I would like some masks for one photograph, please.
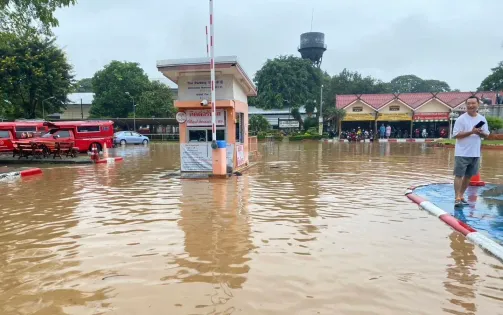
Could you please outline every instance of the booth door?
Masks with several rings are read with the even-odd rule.
[[[236,126],[236,166],[239,167],[243,165],[246,162],[244,148],[245,139],[244,120],[244,113],[237,113]]]

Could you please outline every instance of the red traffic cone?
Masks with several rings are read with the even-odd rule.
[[[470,181],[469,185],[472,186],[485,186],[485,182],[481,180],[481,178],[480,173],[477,173],[477,175],[473,176]]]

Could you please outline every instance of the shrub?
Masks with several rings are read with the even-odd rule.
[[[487,116],[486,119],[488,123],[488,126],[489,130],[494,131],[501,129],[503,129],[503,119],[499,117],[495,116]]]
[[[311,140],[321,140],[323,136],[321,135],[310,135],[306,133],[307,134],[301,135],[303,134],[299,135],[290,136],[289,139],[290,141],[294,141]]]

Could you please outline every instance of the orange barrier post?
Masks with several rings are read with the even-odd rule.
[[[104,158],[108,158],[108,150],[106,142],[105,142],[103,146],[103,156]]]
[[[485,182],[481,180],[481,177],[479,172],[478,174],[472,177],[469,184],[471,186],[485,186]]]

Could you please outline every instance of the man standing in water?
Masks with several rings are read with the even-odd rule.
[[[481,138],[489,136],[489,131],[487,121],[484,116],[478,114],[480,102],[478,97],[473,96],[466,100],[467,111],[456,120],[453,130],[453,135],[456,140],[455,151],[454,179],[455,199],[455,206],[458,207],[468,203],[464,198],[464,194],[470,182],[471,178],[479,172],[480,159],[481,153]],[[480,122],[484,122],[483,126],[479,128],[474,127]]]

